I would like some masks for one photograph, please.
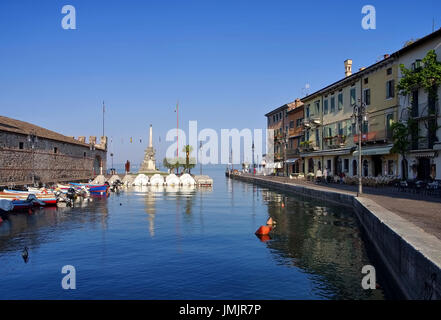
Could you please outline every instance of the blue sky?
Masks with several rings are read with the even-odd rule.
[[[186,127],[189,120],[198,120],[198,128],[266,128],[264,113],[302,95],[302,88],[309,82],[311,92],[344,77],[343,60],[353,58],[355,69],[373,64],[381,55],[399,50],[406,40],[418,38],[431,32],[434,18],[436,30],[441,27],[441,0],[400,1],[225,1],[158,0],[152,1],[107,1],[89,0],[42,1],[2,0],[0,6],[0,114],[37,124],[70,136],[100,136],[102,131],[102,100],[106,103],[106,133],[113,141],[111,149],[115,154],[115,162],[141,162],[148,137],[148,125],[152,122],[155,132],[154,141],[162,159],[166,148],[165,133],[176,126],[175,104],[180,101],[180,126]],[[377,29],[366,31],[361,28],[361,8],[367,4],[375,5],[377,13]],[[62,5],[76,6],[77,30],[61,29]]]

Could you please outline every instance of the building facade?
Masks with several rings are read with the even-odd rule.
[[[429,97],[427,92],[419,85],[415,85],[410,94],[405,96],[399,94],[397,86],[402,78],[401,65],[415,72],[420,72],[424,67],[422,61],[430,50],[434,50],[439,62],[441,59],[441,29],[406,46],[392,54],[385,54],[378,62],[352,73],[352,60],[348,59],[344,63],[344,78],[290,104],[285,105],[267,114],[268,120],[268,128],[275,130],[275,161],[282,161],[290,169],[283,173],[302,173],[316,177],[318,171],[327,173],[330,177],[358,176],[360,171],[363,177],[374,177],[385,176],[391,179],[399,178],[423,180],[437,179],[441,181],[441,158],[439,154],[441,147],[441,132],[439,102],[441,95],[441,87],[436,88],[438,99]],[[396,152],[392,152],[394,144],[392,126],[394,122],[407,123],[410,118],[418,124],[409,133],[409,147],[404,157]],[[354,106],[363,104],[366,108],[366,119],[362,122],[361,133],[353,116]],[[303,117],[297,114],[295,105],[302,105]],[[360,164],[358,151],[360,139],[362,147]],[[287,145],[288,155],[283,157],[283,145]],[[297,127],[297,121],[303,122]],[[300,126],[302,134],[297,131]],[[297,162],[302,165],[295,166]]]
[[[322,173],[326,169],[328,176],[357,176],[359,172],[358,145],[360,134],[353,118],[354,105],[364,103],[366,107],[368,120],[363,122],[361,138],[362,144],[362,176],[371,177],[386,175],[392,176],[397,175],[398,156],[390,153],[393,144],[390,125],[397,120],[398,112],[397,94],[395,88],[397,80],[398,63],[396,58],[386,54],[382,60],[367,68],[362,68],[356,73],[352,74],[352,60],[345,60],[345,78],[338,81],[302,99],[305,105],[305,147],[302,154],[305,162],[305,173],[315,175],[319,169]]]
[[[101,137],[101,141],[97,144],[96,137],[91,136],[87,144],[85,136],[75,139],[23,121],[0,116],[0,186],[5,186],[73,181],[90,179],[101,173],[105,173],[106,169],[107,137]]]
[[[416,123],[416,130],[411,130],[409,140],[409,151],[404,158],[400,154],[399,171],[401,177],[407,179],[427,180],[432,179],[441,180],[441,159],[440,155],[441,145],[441,135],[440,122],[439,101],[429,98],[428,93],[420,86],[415,86],[409,95],[399,95],[399,120],[406,124],[411,117]],[[423,67],[422,61],[429,51],[434,50],[437,57],[437,61],[441,61],[441,29],[405,47],[396,53],[399,64],[414,72],[420,72]],[[398,75],[399,81],[403,76],[401,70],[398,70]],[[438,98],[441,97],[441,88],[437,87]]]
[[[296,99],[295,101],[287,104],[288,137],[288,140],[285,165],[287,166],[287,173],[296,175],[303,172],[303,162],[300,156],[300,150],[301,144],[304,140],[303,121],[304,113],[303,104],[300,99]]]
[[[287,171],[284,165],[284,160],[286,155],[287,141],[287,137],[289,129],[288,120],[288,113],[287,115],[288,105],[286,104],[281,106],[266,114],[267,120],[267,128],[270,130],[274,130],[274,139],[273,143],[274,149],[274,164],[269,163],[265,165],[267,169],[275,169],[277,174],[283,174]]]

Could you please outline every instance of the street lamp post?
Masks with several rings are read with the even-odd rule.
[[[353,124],[356,124],[358,131],[359,135],[358,144],[358,174],[359,178],[358,189],[358,196],[362,195],[362,146],[363,122],[367,122],[367,115],[366,104],[359,99],[358,100],[359,104],[353,104],[353,111],[352,118]]]
[[[252,172],[254,176],[255,163],[254,162],[254,149],[255,151],[254,140],[252,143]]]
[[[285,175],[287,178],[288,174],[288,166],[286,162],[287,160],[287,153],[288,139],[288,135],[286,131],[283,139],[284,147],[284,163]]]
[[[200,174],[202,177],[202,141],[201,139],[199,146],[199,154],[200,170]]]

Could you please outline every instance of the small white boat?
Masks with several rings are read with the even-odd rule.
[[[115,182],[119,180],[120,182],[121,180],[121,178],[119,176],[115,174],[116,175],[112,175],[112,176],[108,181],[109,184],[111,185]]]
[[[186,173],[180,177],[180,179],[181,185],[186,186],[194,186],[196,183],[194,179],[190,174]]]
[[[159,174],[154,174],[150,179],[150,185],[153,186],[160,186],[164,185],[164,177]]]
[[[134,181],[135,177],[132,175],[127,174],[127,176],[126,174],[122,180],[123,185],[126,186],[132,186]]]
[[[165,181],[167,186],[179,186],[180,184],[180,179],[174,174],[170,174],[166,177]]]
[[[135,179],[133,182],[133,185],[136,186],[147,186],[149,183],[149,177],[144,174],[139,174]]]

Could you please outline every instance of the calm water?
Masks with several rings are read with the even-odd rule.
[[[132,189],[76,208],[42,209],[31,215],[25,214],[13,215],[0,226],[0,263],[2,278],[0,289],[0,299],[261,299],[385,299],[383,290],[364,291],[361,287],[361,266],[371,263],[354,216],[350,209],[296,197],[288,197],[283,194],[225,178],[223,169],[207,172],[216,180],[212,189],[193,189],[180,190],[161,188]],[[61,267],[72,264],[76,269],[77,290],[63,290],[61,286]],[[265,222],[270,214],[278,223],[271,240],[264,242],[253,234]],[[30,259],[26,265],[20,253],[25,246],[29,247]]]

